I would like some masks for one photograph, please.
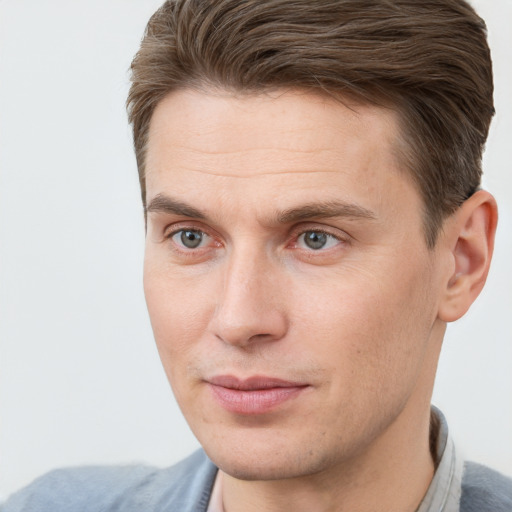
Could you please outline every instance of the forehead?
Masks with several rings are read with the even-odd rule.
[[[277,91],[254,95],[236,95],[223,91],[201,92],[181,89],[170,94],[156,107],[150,126],[146,159],[147,201],[159,194],[191,198],[195,201],[220,203],[226,194],[232,207],[240,202],[260,210],[272,201],[284,203],[283,208],[317,200],[340,200],[357,203],[371,210],[388,207],[408,195],[412,196],[409,206],[418,209],[417,193],[404,173],[400,171],[394,148],[398,130],[397,115],[391,109],[340,101],[302,91]]]
[[[232,163],[237,157],[245,159],[247,152],[264,154],[271,159],[273,152],[289,152],[291,158],[303,162],[305,169],[313,158],[315,166],[322,162],[321,153],[328,159],[337,150],[350,151],[346,158],[360,151],[363,146],[369,150],[390,153],[397,131],[396,115],[392,110],[348,101],[338,101],[328,97],[302,91],[281,90],[253,95],[246,94],[238,95],[223,91],[200,92],[191,90],[180,90],[169,94],[156,108],[151,121],[149,131],[147,168],[156,170],[163,164],[163,160],[183,156],[214,160],[229,153]],[[236,175],[241,177],[244,170],[247,176],[258,173],[261,169],[246,169],[244,165],[239,165]],[[278,163],[273,170],[279,171]]]

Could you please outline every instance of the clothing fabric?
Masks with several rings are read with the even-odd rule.
[[[222,493],[223,477],[222,472],[218,471],[216,476],[208,506],[207,512],[225,512],[224,509]]]
[[[454,444],[448,433],[448,429],[445,418],[437,408],[433,407],[431,412],[438,420],[439,428],[435,436],[435,451],[434,462],[436,470],[428,489],[421,503],[416,512],[459,512],[462,487],[463,466],[461,457],[457,456]]]
[[[53,471],[35,481],[26,488],[16,493],[0,508],[0,512],[207,512],[218,470],[201,449],[189,457],[171,468],[159,469],[143,466],[109,467],[86,467]],[[416,512],[512,512],[512,479],[481,465],[469,462],[462,464],[448,435],[447,423],[441,413],[434,409],[440,420],[440,428],[437,438],[436,472],[427,492]],[[222,512],[222,499],[219,482],[211,502],[210,512]]]

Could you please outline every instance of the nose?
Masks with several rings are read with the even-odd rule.
[[[212,320],[211,329],[215,336],[227,344],[243,347],[259,342],[277,341],[285,336],[288,326],[287,317],[285,313],[285,305],[282,300],[282,291],[279,286],[279,269],[266,256],[250,254],[246,252],[232,255],[224,269],[223,281],[216,308]]]

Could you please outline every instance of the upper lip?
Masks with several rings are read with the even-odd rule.
[[[210,384],[236,390],[245,391],[287,387],[305,387],[307,384],[300,382],[289,381],[277,378],[262,376],[253,376],[243,379],[230,375],[221,375],[206,379]]]

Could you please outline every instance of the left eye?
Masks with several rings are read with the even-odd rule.
[[[196,249],[200,247],[206,243],[210,236],[201,231],[195,230],[189,230],[185,229],[176,232],[172,235],[171,239],[178,245],[184,247],[188,249]]]
[[[298,247],[314,250],[328,249],[338,244],[339,240],[334,236],[324,232],[311,230],[303,233],[298,237]]]

